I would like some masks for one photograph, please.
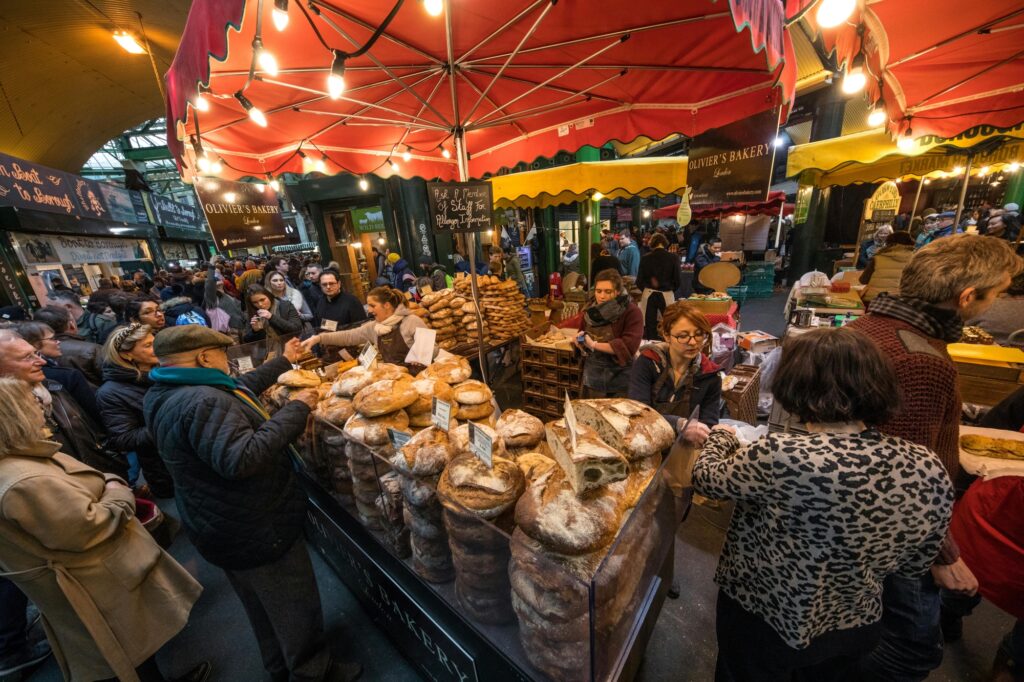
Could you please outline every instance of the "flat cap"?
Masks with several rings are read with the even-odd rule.
[[[233,340],[228,336],[202,325],[191,324],[189,325],[180,325],[164,329],[157,333],[154,340],[153,351],[158,358],[165,357],[189,351],[217,347],[225,347],[233,345]]]

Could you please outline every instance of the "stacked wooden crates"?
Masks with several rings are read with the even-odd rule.
[[[742,281],[742,285],[746,287],[743,298],[769,298],[774,294],[775,263],[763,261],[748,261],[744,270]]]
[[[524,335],[521,339],[521,375],[524,392],[523,410],[545,421],[562,417],[564,412],[564,404],[566,392],[572,400],[582,397],[582,375],[583,359],[581,355],[573,350],[533,344]]]

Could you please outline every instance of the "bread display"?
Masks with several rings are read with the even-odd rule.
[[[403,376],[408,376],[408,369],[397,365],[382,363],[378,363],[377,365],[369,368],[358,365],[339,375],[333,384],[332,391],[337,395],[348,397],[353,397],[362,389],[377,381],[388,379],[398,379]]]
[[[398,558],[407,558],[411,555],[410,532],[404,521],[403,506],[403,499],[400,483],[400,478],[395,472],[390,472],[383,475],[379,480],[380,493],[375,503],[379,515],[383,521],[385,538]]]
[[[377,505],[377,499],[381,492],[379,479],[392,469],[385,457],[393,452],[389,446],[373,449],[350,439],[345,447],[351,476],[352,495],[359,519],[366,527],[382,531],[388,528],[385,519]]]
[[[553,459],[543,454],[535,452],[527,452],[516,456],[516,462],[524,476],[528,484],[552,470],[557,464]]]
[[[495,409],[491,402],[470,405],[464,404],[459,404],[455,415],[458,420],[469,421],[485,420],[493,414]]]
[[[450,385],[441,379],[430,376],[425,376],[425,372],[416,378],[411,385],[418,395],[417,400],[406,408],[411,420],[414,416],[424,414],[431,415],[434,397],[449,403],[453,402],[453,391]]]
[[[352,400],[343,397],[330,394],[319,402],[313,413],[314,417],[319,420],[339,427],[343,427],[345,423],[355,412]]]
[[[499,624],[513,621],[511,587],[508,574],[510,551],[507,533],[511,532],[514,521],[514,508],[525,487],[524,477],[514,461],[494,456],[490,469],[473,454],[459,454],[452,459],[441,475],[437,490],[439,499],[444,507],[444,520],[455,567],[456,595],[468,616],[482,623]]]
[[[469,424],[463,424],[449,431],[449,438],[452,446],[453,454],[471,453],[469,437]],[[478,423],[474,423],[478,427],[492,439],[492,454],[501,457],[506,457],[506,452],[504,442],[490,426]]]
[[[411,405],[419,399],[419,394],[412,385],[413,381],[410,376],[405,375],[398,379],[387,379],[376,381],[360,390],[353,399],[354,408],[365,417],[377,417],[398,411]]]
[[[516,509],[515,521],[518,527],[551,550],[560,554],[574,556],[591,553],[610,543],[621,525],[623,509],[620,498],[606,487],[601,487],[578,496],[561,468],[554,468],[534,481],[521,498]]]
[[[675,438],[675,432],[671,425],[653,408],[633,400],[622,399],[573,400],[572,404],[577,421],[594,429],[600,438],[632,460],[652,456],[661,452],[671,446]]]
[[[450,385],[454,385],[460,383],[469,379],[472,372],[470,365],[467,359],[460,356],[453,356],[445,359],[436,361],[423,370],[419,376],[436,378]]]
[[[626,478],[629,473],[628,461],[621,453],[598,437],[597,431],[583,424],[578,424],[576,444],[573,448],[569,431],[563,419],[549,424],[545,428],[547,442],[556,460],[566,475],[568,482],[577,493],[582,493]]]
[[[464,312],[462,322],[466,330],[467,340],[476,340],[482,337],[493,343],[499,343],[525,332],[529,326],[525,297],[514,280],[501,280],[497,277],[484,275],[476,277],[480,301],[479,309],[484,322],[484,329],[479,329],[476,315],[473,309]],[[472,285],[470,276],[457,276],[454,283],[456,293],[470,299]]]
[[[453,387],[454,397],[455,401],[461,405],[478,405],[488,402],[492,399],[493,394],[488,386],[482,382],[475,380],[467,380],[458,384]]]
[[[280,375],[277,380],[278,384],[292,388],[315,388],[319,387],[321,383],[321,379],[319,375],[312,371],[301,369],[292,369]]]
[[[507,448],[533,448],[545,439],[544,424],[540,419],[521,410],[511,409],[503,412],[497,420],[495,430],[502,438]]]
[[[409,425],[409,417],[403,409],[399,411],[377,417],[365,417],[356,413],[345,423],[344,430],[347,436],[359,443],[369,446],[378,446],[388,443],[389,437],[387,429],[391,428],[400,431],[408,431]]]

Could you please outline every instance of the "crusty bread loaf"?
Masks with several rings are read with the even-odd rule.
[[[432,426],[414,435],[402,448],[400,452],[392,459],[392,463],[399,472],[405,475],[417,477],[436,475],[442,471],[452,456],[452,449],[447,432]]]
[[[419,394],[413,386],[413,379],[406,374],[401,378],[376,381],[360,390],[352,401],[356,411],[367,417],[376,417],[394,412],[412,405],[418,400]]]
[[[554,552],[567,555],[578,555],[590,553],[610,543],[621,526],[622,514],[619,497],[603,487],[578,495],[559,467],[552,470],[536,479],[529,485],[516,506],[515,519],[517,525],[528,535]]]
[[[458,420],[466,420],[470,421],[483,420],[492,415],[495,409],[493,403],[489,401],[483,403],[470,405],[462,404],[458,404],[458,408],[455,415]]]
[[[446,288],[437,291],[433,291],[423,296],[419,304],[423,307],[428,308],[436,303],[441,299],[450,298],[454,293],[451,288]]]
[[[629,462],[629,474],[626,479],[610,484],[608,489],[619,495],[624,509],[630,509],[636,506],[659,470],[662,459],[660,454]]]
[[[449,438],[451,442],[453,450],[453,454],[471,453],[469,445],[469,424],[461,424],[457,428],[449,430]],[[506,451],[503,440],[497,434],[491,426],[475,422],[473,423],[483,430],[492,440],[492,456],[506,457]]]
[[[345,422],[354,414],[355,409],[351,400],[342,396],[331,395],[318,403],[316,410],[314,412],[314,417],[322,421],[339,426],[344,426]]]
[[[373,382],[373,371],[362,366],[356,366],[340,374],[333,384],[333,392],[337,395],[347,397],[352,397],[360,390]]]
[[[578,425],[576,448],[573,448],[569,432],[563,419],[549,424],[545,427],[548,444],[556,460],[566,475],[567,479],[577,493],[595,489],[613,482],[625,479],[629,474],[628,462],[620,452],[600,439],[595,430],[582,424]]]
[[[471,513],[486,519],[494,519],[514,506],[525,489],[525,479],[515,462],[501,457],[492,457],[492,467],[488,468],[476,455],[462,453],[452,458],[442,473],[438,485],[439,498],[445,507],[460,513]]]
[[[433,398],[436,397],[440,400],[453,403],[453,391],[450,385],[440,379],[422,374],[414,379],[412,385],[418,395],[418,399],[406,409],[409,413],[410,417],[425,413],[429,414],[432,410]]]
[[[395,412],[377,417],[365,417],[357,413],[352,416],[345,424],[344,431],[349,438],[366,445],[375,446],[386,444],[389,439],[387,428],[391,428],[400,431],[407,432],[409,427],[409,418],[403,409]]]
[[[320,376],[314,372],[302,369],[293,369],[283,373],[278,378],[276,383],[293,388],[316,388],[320,386],[321,382]]]
[[[462,405],[477,405],[488,402],[492,399],[493,394],[489,387],[482,382],[474,380],[468,380],[458,384],[453,387],[455,401]]]
[[[621,452],[629,459],[640,459],[658,454],[673,444],[675,432],[671,425],[654,409],[637,401],[625,399],[595,399],[591,400],[578,400],[572,402],[577,421],[593,428],[604,441]]]
[[[516,462],[524,476],[528,484],[556,467],[557,463],[551,458],[541,453],[535,452],[528,452],[517,455]]]
[[[452,356],[452,357],[437,361],[428,366],[419,376],[424,376],[437,378],[450,385],[454,385],[467,380],[471,375],[472,371],[468,360],[460,356]]]
[[[503,439],[507,448],[532,448],[545,439],[544,424],[540,419],[521,410],[511,409],[503,412],[497,421],[496,431]]]

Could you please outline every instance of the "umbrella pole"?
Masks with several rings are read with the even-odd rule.
[[[967,157],[967,161],[964,173],[965,173],[964,179],[961,188],[960,196],[953,228],[955,234],[960,222],[961,216],[964,208],[964,204],[968,187],[972,163],[973,159],[973,155],[969,154]]]
[[[780,208],[780,212],[778,218],[778,222],[774,247],[777,253],[781,239],[781,234],[783,227],[783,223],[785,207],[785,197],[783,197],[782,205]]]
[[[471,291],[478,327],[477,350],[480,366],[481,377],[484,383],[488,383],[485,348],[483,319],[480,307],[480,301],[477,277],[476,259],[477,237],[475,232],[467,233],[469,245],[468,252],[470,268]],[[464,133],[459,129],[454,136],[456,151],[456,156],[460,181],[465,182],[469,180],[468,171],[468,156],[465,148]]]
[[[911,222],[916,215],[916,211],[924,182],[924,178],[923,176],[919,179],[919,183],[916,192],[915,197],[910,215]]]

